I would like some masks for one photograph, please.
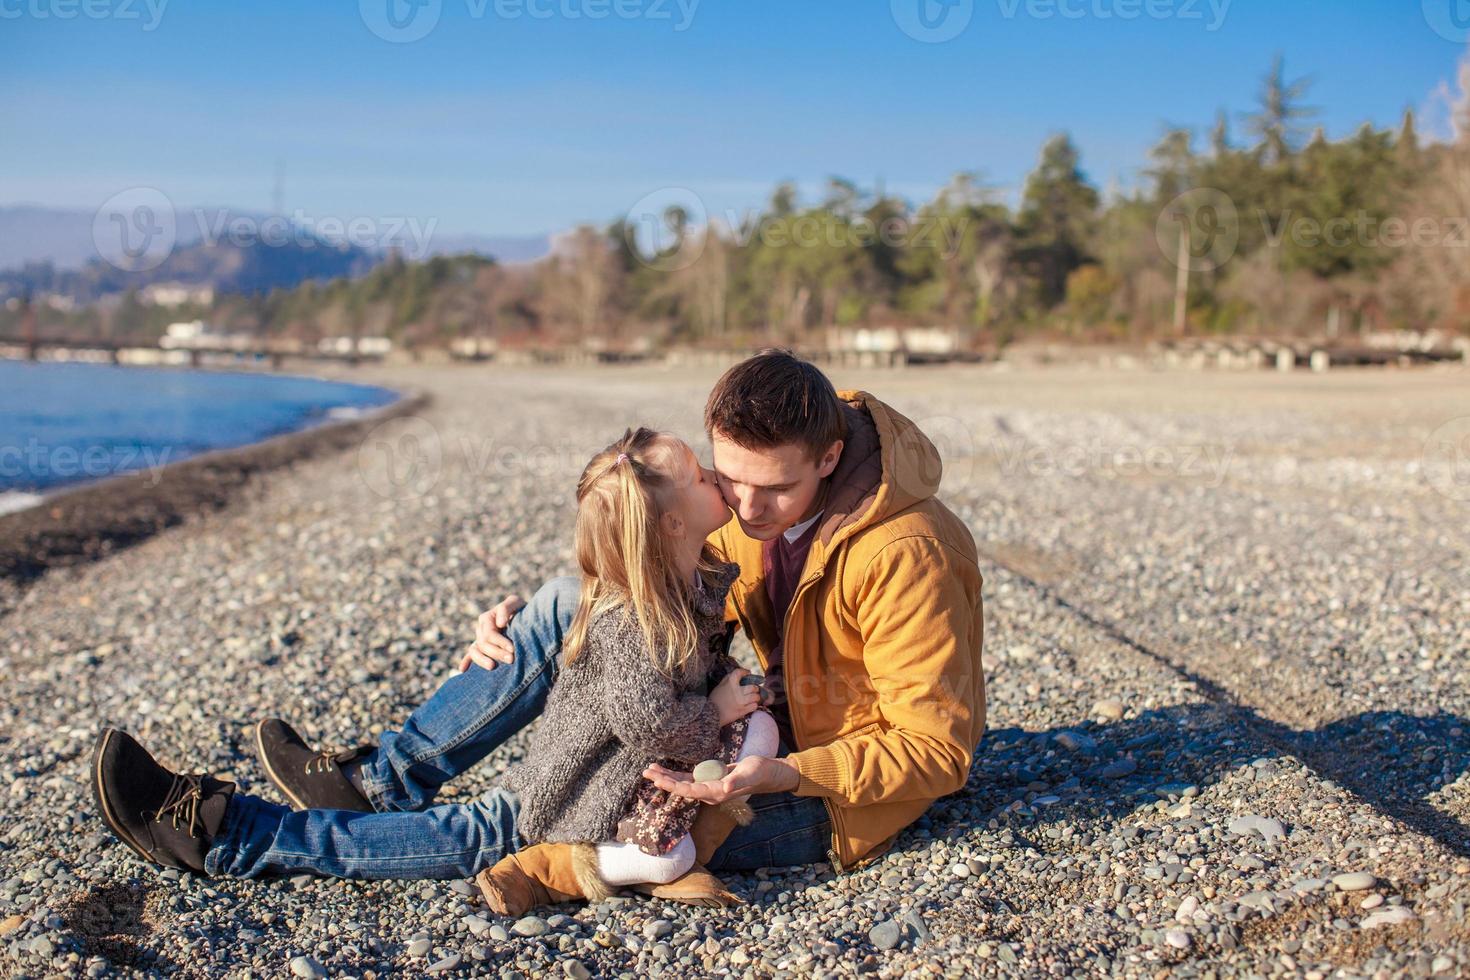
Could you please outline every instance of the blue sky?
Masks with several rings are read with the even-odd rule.
[[[660,187],[690,187],[713,212],[760,205],[776,181],[790,178],[814,194],[832,173],[923,200],[958,170],[977,170],[1000,189],[1018,186],[1050,132],[1071,131],[1095,183],[1131,182],[1165,122],[1208,128],[1218,107],[1248,111],[1274,52],[1285,54],[1289,75],[1314,77],[1310,99],[1333,137],[1367,121],[1395,127],[1405,106],[1430,107],[1437,88],[1452,81],[1467,44],[1448,19],[1434,30],[1435,8],[1456,0],[1315,0],[959,0],[945,21],[938,0],[923,0],[940,31],[964,30],[938,44],[905,34],[918,0],[418,0],[422,8],[399,7],[408,34],[432,26],[417,41],[390,42],[385,0],[317,2],[162,0],[0,0],[0,81],[11,96],[0,102],[0,202],[92,208],[126,187],[156,186],[178,206],[221,205],[263,210],[269,207],[276,159],[285,161],[285,205],[313,216],[433,219],[441,232],[534,233],[613,218]]]

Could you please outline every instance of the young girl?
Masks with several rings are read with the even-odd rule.
[[[662,763],[686,770],[709,758],[730,764],[747,755],[776,755],[778,735],[774,719],[759,709],[758,688],[741,684],[743,673],[726,651],[725,599],[740,567],[713,560],[704,541],[731,517],[718,487],[685,443],[670,435],[639,428],[594,457],[579,479],[575,547],[582,574],[580,602],[562,647],[562,667],[532,739],[527,759],[507,772],[502,784],[520,797],[518,829],[527,841],[570,844],[574,879],[585,897],[599,900],[617,886],[674,881],[694,865],[695,848],[689,832],[701,803],[659,791],[641,775],[650,764]],[[488,902],[501,914],[519,914],[531,890],[538,855],[520,852],[479,878]],[[749,807],[735,800],[725,805],[739,822],[749,822]]]
[[[464,878],[485,868],[485,858],[515,852],[520,839],[543,842],[513,854],[479,876],[487,900],[506,915],[546,900],[602,896],[618,884],[669,883],[692,867],[695,849],[688,835],[700,803],[664,794],[642,778],[643,770],[656,762],[686,770],[705,760],[777,755],[777,729],[727,652],[722,609],[739,567],[713,561],[704,540],[731,517],[719,491],[687,445],[672,436],[639,428],[594,457],[579,481],[576,550],[584,576],[578,610],[562,646],[564,665],[549,695],[527,758],[498,787],[472,803],[434,805],[422,811],[357,812],[351,809],[294,810],[237,791],[234,784],[205,774],[172,772],[126,732],[104,728],[93,755],[92,782],[98,813],[120,839],[145,860],[203,874],[248,877],[308,872],[352,878]],[[722,905],[733,899],[709,876],[690,875],[670,888],[685,900]]]

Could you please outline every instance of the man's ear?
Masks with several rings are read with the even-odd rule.
[[[835,440],[825,452],[818,463],[818,478],[825,478],[833,472],[840,459],[844,444],[843,440]]]

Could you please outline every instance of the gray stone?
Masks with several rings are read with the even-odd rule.
[[[880,950],[891,950],[899,944],[901,937],[901,927],[897,921],[889,919],[880,922],[872,927],[868,933],[868,937],[873,946]]]
[[[1416,916],[1411,910],[1403,906],[1396,906],[1374,912],[1366,917],[1359,923],[1361,929],[1369,929],[1402,924],[1415,920]]]
[[[537,916],[529,915],[518,920],[512,925],[511,930],[514,934],[524,937],[530,937],[542,935],[549,931],[549,925],[545,920]]]
[[[1228,828],[1230,833],[1240,836],[1245,836],[1253,833],[1257,834],[1268,842],[1273,844],[1279,839],[1285,836],[1285,827],[1277,820],[1255,814],[1249,813],[1238,816],[1230,821]]]
[[[1331,880],[1333,885],[1341,891],[1357,891],[1372,888],[1376,883],[1375,876],[1367,872],[1349,872],[1336,875]]]
[[[459,951],[454,951],[427,967],[425,972],[431,974],[436,974],[449,971],[457,967],[462,962],[462,955]]]
[[[319,980],[327,975],[325,968],[313,957],[302,955],[294,958],[290,961],[289,968],[293,976],[307,980]]]

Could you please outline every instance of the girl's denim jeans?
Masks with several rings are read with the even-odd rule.
[[[470,877],[524,846],[516,831],[517,801],[515,795],[496,788],[470,804],[431,805],[440,787],[478,762],[540,714],[555,677],[561,640],[577,607],[579,582],[574,578],[558,578],[544,585],[512,620],[507,632],[516,650],[513,662],[488,671],[476,666],[447,680],[407,721],[401,731],[385,733],[376,751],[361,763],[362,787],[377,813],[319,810],[296,812],[238,792],[231,801],[221,831],[205,859],[208,874],[244,877],[305,872],[359,879],[446,879]],[[737,827],[709,864],[711,870],[742,870],[823,862],[830,843],[830,823],[822,800],[783,793],[751,797],[756,818],[749,827]]]

